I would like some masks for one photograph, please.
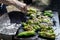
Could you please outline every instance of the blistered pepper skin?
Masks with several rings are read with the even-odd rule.
[[[33,31],[24,31],[26,32],[22,32],[17,35],[20,37],[25,37],[34,36],[35,34],[35,32]]]

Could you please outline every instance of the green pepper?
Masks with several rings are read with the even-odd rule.
[[[32,27],[36,30],[40,29],[39,25],[35,25]]]
[[[52,17],[53,15],[51,10],[46,10],[48,11],[44,11],[44,15],[47,16]]]
[[[34,23],[33,20],[28,20],[27,23],[29,24],[33,24]]]
[[[43,12],[48,13],[52,13],[52,10],[46,10]]]
[[[25,22],[21,23],[25,26],[27,26],[27,23],[23,23]]]
[[[36,12],[38,13],[36,14],[40,16],[42,13],[43,12]]]
[[[53,33],[55,32],[51,29],[50,31],[49,29],[49,33]]]
[[[32,26],[28,25],[29,26],[24,26],[24,30],[29,31],[34,31],[34,28]]]
[[[37,12],[37,10],[33,8],[29,8],[27,14],[28,12],[28,16],[30,13],[30,16],[35,17],[37,15],[35,15]]]
[[[46,37],[45,32],[39,32],[39,36]]]
[[[44,32],[39,32],[39,36],[45,37],[48,38],[55,38],[55,34],[54,33]]]
[[[34,36],[35,34],[35,32],[33,31],[24,31],[26,32],[22,32],[17,35],[17,36],[21,37],[25,37]]]
[[[36,13],[37,11],[37,9],[31,7],[31,8],[28,9],[28,12],[32,12]]]
[[[47,23],[51,21],[47,19],[43,19],[42,21]]]
[[[46,28],[48,30],[52,30],[52,27],[48,26],[50,27]]]
[[[46,33],[47,37],[52,38],[55,38],[55,35],[54,33]],[[54,37],[53,37],[53,36],[54,36]]]
[[[32,14],[30,15],[32,18],[36,18],[36,14]]]

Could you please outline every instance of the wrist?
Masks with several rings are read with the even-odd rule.
[[[18,1],[14,1],[13,5],[14,4],[16,6],[18,6],[22,8],[26,6],[26,4]]]
[[[13,0],[11,3],[10,1],[11,5],[16,5],[16,0]]]
[[[14,4],[13,5],[15,6],[23,12],[27,11],[27,7],[26,4],[18,1],[14,1]]]

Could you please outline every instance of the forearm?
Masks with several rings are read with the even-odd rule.
[[[0,0],[0,4],[1,3],[8,5],[12,4],[13,0],[11,3],[9,0]]]
[[[0,0],[0,3],[8,4],[9,6],[9,4],[14,5],[20,5],[21,7],[27,5],[23,3],[16,0],[10,0],[12,1],[8,0]]]
[[[13,5],[22,11],[26,11],[27,9],[26,4],[18,1],[15,1],[15,3]]]

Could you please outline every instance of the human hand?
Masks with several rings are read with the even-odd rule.
[[[19,9],[20,9],[20,11],[25,13],[27,10],[27,5],[24,3],[16,0],[16,2],[15,0],[13,5]]]
[[[27,9],[27,7],[25,3],[20,2],[17,0],[0,0],[0,4],[1,3],[9,5],[13,5],[19,9],[23,12],[25,13]]]

